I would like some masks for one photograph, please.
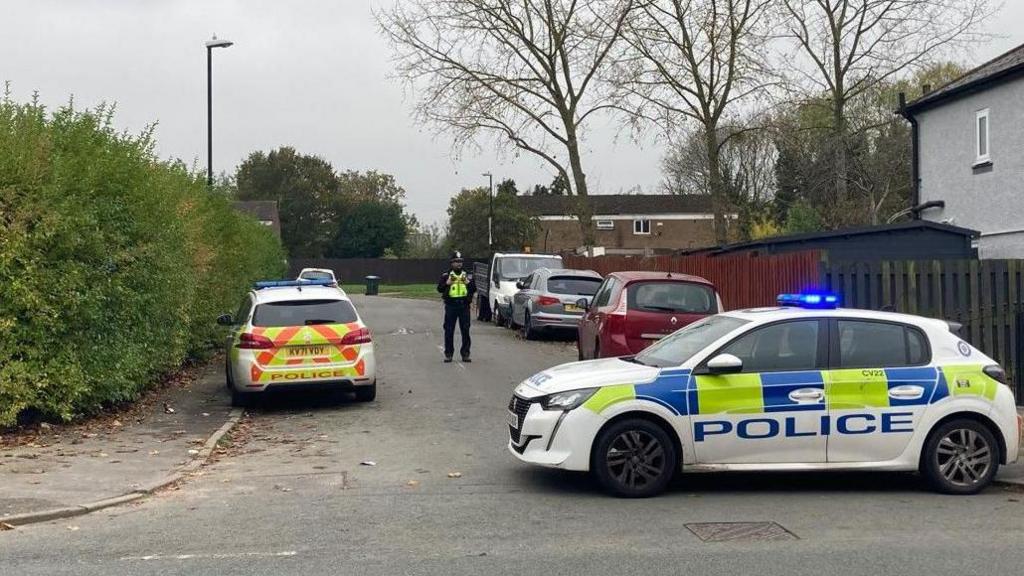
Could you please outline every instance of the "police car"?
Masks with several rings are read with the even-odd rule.
[[[522,461],[543,466],[592,472],[607,491],[617,496],[644,497],[662,492],[677,471],[919,470],[935,489],[949,494],[977,493],[991,482],[999,465],[1016,461],[1022,428],[1004,372],[994,361],[955,335],[947,322],[912,315],[838,308],[835,294],[780,295],[779,306],[728,312],[708,317],[670,335],[635,356],[572,363],[545,370],[519,384],[508,407],[509,451]]]
[[[353,391],[358,401],[373,401],[376,395],[376,375],[371,332],[361,319],[349,298],[335,287],[333,279],[317,280],[275,281],[258,282],[242,301],[236,314],[219,316],[218,323],[232,327],[226,339],[226,380],[234,405],[246,405],[251,398],[269,389],[284,389],[305,386],[327,387]]]

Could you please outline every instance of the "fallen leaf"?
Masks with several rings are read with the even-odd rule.
[[[406,484],[407,487],[417,487],[420,483],[419,481],[415,480],[409,480]]]
[[[191,455],[195,455],[199,454],[199,450],[193,449],[188,450],[188,452]]]
[[[172,414],[176,412],[174,408],[171,407],[168,403],[164,403],[163,405],[165,413]]]
[[[150,456],[154,456],[160,454],[159,450],[152,450],[148,452]]]
[[[117,427],[122,427],[123,425],[119,420],[115,420],[112,422],[112,426]]]
[[[14,526],[10,524],[6,523],[0,523],[0,531],[14,530]]]
[[[378,465],[373,461],[364,461],[359,465],[366,466],[370,466],[370,467]]]
[[[70,531],[78,531],[80,527],[76,526],[67,526],[67,529]]]
[[[462,473],[460,472],[449,472],[447,475],[448,478],[453,479],[457,479],[462,477]]]

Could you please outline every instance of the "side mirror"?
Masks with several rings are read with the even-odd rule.
[[[741,371],[743,367],[742,360],[731,354],[719,354],[711,359],[706,363],[707,373],[717,375],[737,373]]]
[[[576,306],[586,311],[589,310],[590,306],[589,300],[585,298],[581,298],[576,301]]]
[[[234,324],[233,317],[229,314],[223,314],[217,318],[216,322],[220,325],[225,326],[230,326]]]
[[[526,288],[525,283],[524,285],[523,281],[517,281],[515,285],[516,285],[517,289],[522,290]]]

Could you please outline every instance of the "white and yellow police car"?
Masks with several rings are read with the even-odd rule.
[[[244,298],[235,315],[223,315],[216,321],[231,328],[226,339],[226,382],[235,405],[244,405],[260,393],[270,389],[284,389],[305,386],[325,387],[353,391],[358,401],[373,401],[376,395],[376,374],[372,336],[347,295],[336,287],[333,279],[258,282]]]
[[[509,449],[522,462],[593,473],[607,491],[618,496],[643,497],[662,492],[677,471],[919,470],[938,491],[957,494],[977,493],[992,481],[999,465],[1016,461],[1022,428],[1004,372],[997,363],[957,336],[946,321],[902,314],[838,308],[835,294],[780,295],[778,307],[741,310],[711,316],[679,330],[635,356],[571,363],[545,370],[519,384],[508,407]]]

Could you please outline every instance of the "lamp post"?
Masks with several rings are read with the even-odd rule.
[[[231,46],[233,42],[226,40],[218,39],[215,35],[209,40],[205,44],[207,51],[207,76],[208,132],[208,160],[207,181],[208,187],[212,187],[213,183],[213,168],[212,164],[213,160],[212,143],[212,52],[214,48],[226,48]]]
[[[488,177],[489,181],[489,203],[488,226],[488,248],[492,248],[493,244],[492,224],[493,220],[493,197],[494,193],[493,182],[493,174],[489,172],[481,175]]]

